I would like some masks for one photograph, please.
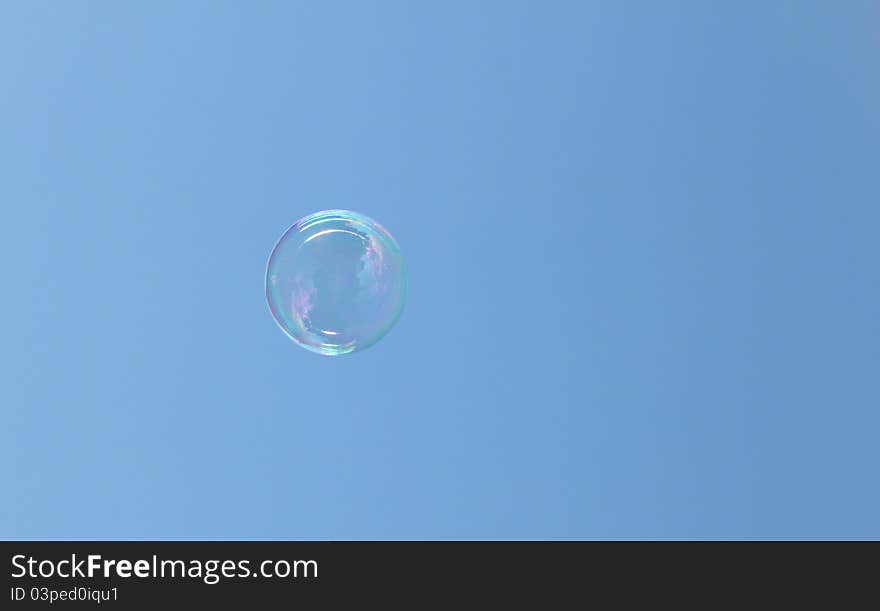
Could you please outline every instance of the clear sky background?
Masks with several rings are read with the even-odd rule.
[[[3,212],[0,371],[0,536],[7,538],[849,538],[880,538],[880,4],[874,1],[645,2],[3,2],[0,6],[0,203]],[[410,297],[400,322],[381,343],[360,354],[328,359],[304,351],[279,332],[264,303],[264,263],[277,238],[297,217],[325,208],[350,208],[372,216],[394,233],[410,265]]]

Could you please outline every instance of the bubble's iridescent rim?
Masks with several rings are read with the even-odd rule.
[[[405,259],[400,255],[400,248],[396,240],[380,223],[361,213],[343,209],[330,209],[316,212],[302,217],[285,230],[275,244],[267,260],[264,282],[266,302],[274,321],[284,334],[298,345],[312,352],[325,356],[337,356],[368,348],[384,337],[400,318],[407,298],[408,286],[408,272]],[[385,327],[371,341],[359,344],[353,341],[341,346],[325,344],[313,345],[302,341],[291,333],[282,322],[282,318],[273,306],[270,296],[270,271],[273,260],[280,246],[289,234],[299,232],[318,224],[338,220],[356,223],[376,230],[392,245],[398,255],[400,269],[402,294],[398,308]]]

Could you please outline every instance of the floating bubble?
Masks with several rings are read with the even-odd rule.
[[[340,355],[364,349],[378,342],[397,321],[402,311],[406,296],[406,267],[398,245],[390,233],[375,221],[359,213],[345,210],[328,210],[314,213],[299,220],[284,233],[275,246],[269,258],[266,275],[266,297],[271,313],[282,330],[299,345],[311,351],[326,355]]]

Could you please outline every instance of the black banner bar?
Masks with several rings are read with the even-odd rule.
[[[848,587],[873,583],[873,564],[856,560],[870,557],[868,545],[859,543],[629,542],[21,542],[0,542],[4,562],[1,609],[45,607],[60,608],[201,608],[208,604],[248,608],[256,604],[331,604],[336,601],[409,603],[415,609],[436,601],[466,605],[477,597],[496,602],[531,600],[542,609],[553,599],[587,602],[610,596],[618,602],[653,595],[676,600],[706,591],[731,599],[750,591],[798,592],[828,582],[833,575],[843,576]]]

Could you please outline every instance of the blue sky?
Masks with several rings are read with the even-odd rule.
[[[8,538],[360,539],[377,538],[878,538],[880,399],[880,170],[880,9],[876,2],[748,2],[6,2],[0,8],[0,200],[3,206],[4,341],[0,347],[0,536]],[[409,265],[409,300],[400,322],[380,344],[349,357],[323,358],[299,349],[276,328],[263,299],[266,256],[285,228],[304,214],[327,208],[356,209],[378,220],[397,237]]]

